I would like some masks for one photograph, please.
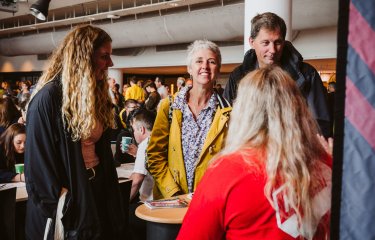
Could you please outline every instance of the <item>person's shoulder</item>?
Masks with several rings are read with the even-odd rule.
[[[303,62],[300,63],[300,69],[302,73],[306,73],[317,72],[317,70],[312,65],[308,63],[303,61]]]
[[[61,95],[62,90],[61,86],[57,81],[53,80],[54,81],[49,82],[45,85],[37,92],[33,98],[30,103],[29,108],[30,109],[34,106],[39,106],[43,105],[46,106],[50,106],[58,101],[61,101]]]
[[[257,174],[262,171],[263,167],[262,160],[262,153],[256,150],[249,149],[247,150],[243,150],[237,151],[233,153],[227,154],[221,156],[217,159],[210,165],[210,169],[222,169],[225,171],[231,170],[233,173],[242,174],[240,173],[249,174]]]

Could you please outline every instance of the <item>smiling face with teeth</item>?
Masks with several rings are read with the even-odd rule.
[[[191,63],[188,67],[188,73],[192,76],[193,82],[193,87],[200,85],[203,87],[213,87],[216,79],[219,73],[220,68],[218,56],[212,51],[208,49],[198,49],[193,55]]]

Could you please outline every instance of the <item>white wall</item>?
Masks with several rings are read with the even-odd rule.
[[[302,55],[304,59],[314,59],[337,58],[337,27],[326,27],[328,28],[312,29],[305,30],[299,32],[296,37],[293,41],[293,43],[296,48]]]

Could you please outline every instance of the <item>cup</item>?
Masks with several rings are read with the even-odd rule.
[[[121,146],[121,148],[122,152],[126,152],[128,150],[128,146],[132,143],[132,138],[130,137],[122,137]]]
[[[21,174],[24,173],[24,164],[15,164],[15,171],[17,174]]]

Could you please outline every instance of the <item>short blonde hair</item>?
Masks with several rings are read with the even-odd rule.
[[[222,57],[221,59],[221,53],[219,48],[215,43],[208,40],[196,40],[191,44],[190,44],[187,50],[188,53],[187,58],[187,66],[190,67],[191,67],[192,62],[194,53],[202,49],[207,49],[211,51],[216,55],[218,62],[219,70],[221,66]]]

